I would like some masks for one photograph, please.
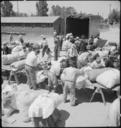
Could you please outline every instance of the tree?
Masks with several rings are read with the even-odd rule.
[[[108,19],[110,23],[116,22],[120,22],[120,11],[119,11],[115,9],[113,9],[110,14],[109,13]]]
[[[47,16],[48,9],[47,5],[48,6],[47,2],[44,0],[40,1],[39,0],[36,4],[37,14],[37,16]]]
[[[76,10],[72,7],[61,7],[58,5],[55,6],[54,4],[51,8],[51,12],[50,15],[53,16],[61,16],[61,18],[64,18],[68,16],[77,14]]]
[[[9,1],[2,1],[1,4],[1,16],[14,16],[15,14],[15,12],[13,10],[13,6],[11,2]]]

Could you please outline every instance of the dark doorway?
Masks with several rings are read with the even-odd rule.
[[[79,36],[80,37],[82,35],[84,35],[87,39],[89,35],[89,18],[82,18],[84,19],[80,18],[67,17],[66,22],[66,33],[73,33],[74,36]]]

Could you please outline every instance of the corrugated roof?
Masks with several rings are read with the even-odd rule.
[[[60,17],[58,16],[44,16],[40,17],[1,17],[1,23],[53,23]]]

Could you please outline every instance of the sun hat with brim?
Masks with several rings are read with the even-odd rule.
[[[32,48],[34,49],[32,50],[36,50],[40,49],[40,46],[37,44],[33,44]]]

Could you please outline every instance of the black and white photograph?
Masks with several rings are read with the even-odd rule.
[[[1,105],[0,118],[2,127],[119,127],[121,114],[120,113],[120,50],[120,1],[116,0],[89,0],[61,0],[63,1],[55,0],[2,0],[1,3],[1,79]]]

